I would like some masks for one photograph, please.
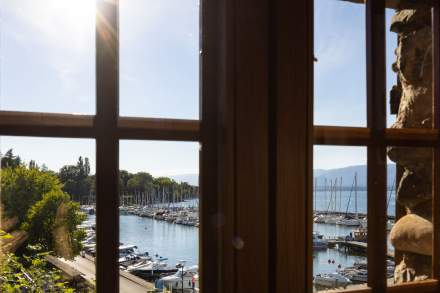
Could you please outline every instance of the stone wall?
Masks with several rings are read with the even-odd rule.
[[[429,277],[431,272],[432,240],[432,153],[431,149],[421,148],[389,147],[388,154],[390,159],[403,168],[403,174],[398,182],[397,195],[397,204],[405,208],[405,213],[395,224],[390,235],[392,243],[401,256],[397,260],[394,278],[396,283],[425,279]],[[432,128],[432,50],[431,27],[431,8],[422,1],[402,1],[393,16],[390,30],[398,34],[398,43],[395,52],[396,60],[392,67],[398,78],[398,84],[394,86],[391,95],[392,99],[398,97],[400,101],[397,116],[392,128]]]

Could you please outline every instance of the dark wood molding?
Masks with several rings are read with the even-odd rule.
[[[313,130],[314,134],[314,144],[323,145],[338,145],[367,146],[375,139],[370,128],[354,127],[328,126],[314,126]],[[399,129],[389,128],[384,130],[382,141],[382,144],[390,146],[418,146],[423,147],[434,146],[439,143],[439,132],[437,129],[427,128],[403,128]]]
[[[272,32],[273,36],[270,44],[273,48],[270,61],[272,66],[271,79],[273,89],[270,95],[274,103],[273,109],[274,123],[270,130],[274,132],[273,138],[275,144],[271,158],[275,166],[271,173],[275,178],[275,183],[270,192],[270,202],[275,201],[273,213],[275,219],[270,228],[274,230],[275,238],[271,239],[275,244],[271,251],[271,257],[276,260],[272,268],[274,276],[272,283],[273,292],[312,292],[313,263],[312,258],[312,191],[313,119],[313,17],[313,1],[302,0],[298,1],[277,0],[272,2]]]
[[[120,139],[139,139],[166,140],[189,141],[200,141],[200,122],[196,120],[170,119],[151,118],[129,117],[120,117],[118,120],[117,132]]]
[[[119,76],[118,67],[119,49],[118,18],[119,0],[98,0],[97,4],[96,57],[96,88],[97,88],[95,125],[96,129],[96,236],[97,243],[96,254],[96,289],[98,293],[119,293],[119,208],[119,190],[118,186],[119,160],[119,141],[117,135],[117,131],[119,99]]]
[[[366,27],[367,43],[366,47],[367,57],[367,125],[371,132],[371,136],[367,149],[367,184],[368,188],[367,195],[368,227],[368,247],[367,251],[368,265],[368,286],[372,288],[373,292],[382,293],[386,292],[387,283],[386,278],[386,247],[387,243],[386,230],[387,213],[386,204],[387,194],[386,190],[387,174],[387,161],[385,140],[386,118],[386,70],[385,66],[386,62],[385,45],[385,0],[373,0],[366,3]]]

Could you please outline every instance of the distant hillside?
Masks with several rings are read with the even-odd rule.
[[[359,174],[358,175],[358,187],[366,187],[367,183],[367,165],[356,165],[342,168],[325,170],[319,169],[314,170],[314,176],[318,181],[318,185],[324,185],[324,179],[331,180],[342,177],[343,186],[351,186],[353,182],[355,173]],[[396,169],[395,164],[388,164],[387,181],[388,186],[392,186],[395,179]]]
[[[367,165],[356,165],[342,168],[323,170],[325,169],[314,169],[314,177],[318,179],[318,185],[323,185],[325,177],[329,181],[338,178],[338,183],[341,176],[342,178],[344,186],[351,186],[354,179],[354,175],[357,171],[358,177],[358,187],[366,187],[367,175]],[[181,174],[177,175],[168,176],[179,182],[187,182],[192,185],[198,186],[198,174]],[[388,174],[387,179],[389,187],[392,186],[395,179],[395,164],[388,164]]]

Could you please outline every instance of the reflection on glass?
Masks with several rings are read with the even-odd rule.
[[[120,250],[119,266],[121,267],[121,275],[130,274],[132,278],[141,280],[145,286],[150,288],[174,290],[183,288],[187,292],[198,292],[198,256],[199,215],[198,176],[198,144],[187,142],[170,142],[148,141],[143,142],[129,141],[122,141],[120,145]],[[125,284],[121,283],[121,291]]]
[[[0,260],[0,292],[65,292],[71,289],[80,292],[88,292],[93,290],[95,269],[93,254],[95,248],[94,195],[94,166],[93,162],[94,146],[92,141],[85,140],[9,137],[2,137],[0,146],[1,158],[1,170],[0,245],[1,249]],[[60,271],[77,269],[81,274],[72,279]]]
[[[350,147],[314,146],[314,178],[313,207],[314,211],[313,240],[313,283],[315,291],[334,289],[352,288],[366,283],[368,274],[366,253],[367,247],[367,212],[366,151],[365,147]]]
[[[397,189],[395,197],[390,197],[390,203],[394,202],[395,209],[389,210],[389,226],[390,232],[388,246],[389,251],[394,252],[396,265],[394,270],[387,268],[392,273],[387,284],[399,284],[414,281],[428,279],[431,275],[432,251],[432,234],[433,230],[432,219],[432,150],[428,148],[390,147],[388,151],[389,158],[397,164],[396,172],[395,174]]]
[[[315,1],[314,52],[315,56],[314,69],[314,125],[361,126],[366,126],[366,84],[365,35],[365,5],[349,3],[344,1],[330,0]]]
[[[198,89],[199,69],[199,0],[165,0],[161,1],[145,0],[125,0],[120,2],[120,112],[122,116],[129,116],[167,118],[198,119],[199,97]]]
[[[95,108],[95,1],[85,0],[42,0],[36,1],[22,0],[1,1],[1,24],[0,41],[1,45],[0,56],[0,109],[21,111],[94,114]]]

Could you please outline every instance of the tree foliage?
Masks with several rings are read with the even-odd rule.
[[[27,213],[33,204],[42,199],[43,195],[51,191],[62,192],[62,185],[56,176],[48,172],[45,172],[35,168],[29,169],[21,165],[14,168],[9,167],[1,170],[1,179],[2,201],[4,205],[7,216],[12,217],[17,216],[20,222],[22,222],[26,219]]]
[[[57,211],[61,204],[64,204],[66,211],[66,216],[64,222],[68,235],[66,236],[70,241],[73,254],[77,254],[81,248],[81,242],[85,237],[81,231],[76,228],[85,218],[79,211],[79,204],[70,201],[69,195],[62,190],[62,184],[53,172],[47,171],[43,171],[37,168],[32,168],[28,169],[23,164],[14,168],[9,167],[1,170],[1,185],[2,195],[1,200],[4,206],[6,217],[18,217],[18,225],[28,233],[28,238],[27,243],[32,244],[39,244],[43,246],[46,251],[56,251],[52,231],[56,228],[54,224],[56,219]]]
[[[28,257],[24,256],[20,258],[12,254],[3,255],[0,261],[0,292],[10,293],[21,292],[33,292],[37,293],[50,292],[75,292],[75,289],[69,287],[68,283],[63,281],[60,271],[54,268],[50,269],[48,266],[43,254],[39,254],[32,257]]]
[[[6,155],[1,155],[1,153],[0,152],[1,160],[1,167],[4,168],[14,168],[21,165],[22,163],[21,159],[19,156],[15,156],[12,149],[10,149],[4,154]]]
[[[153,176],[148,173],[144,172],[139,172],[137,173],[132,175],[130,180],[128,180],[127,185],[127,191],[132,192],[144,192],[149,188],[152,186],[153,180]]]
[[[90,165],[89,160],[87,157],[83,160],[80,156],[76,165],[69,165],[63,166],[60,170],[58,175],[60,180],[63,184],[63,190],[72,196],[73,199],[77,201],[81,201],[82,197],[89,195],[91,191],[93,182],[90,179]]]
[[[86,214],[81,214],[79,204],[74,202],[70,201],[69,195],[61,191],[57,191],[53,190],[45,194],[42,199],[34,204],[29,211],[26,220],[22,227],[28,232],[29,239],[28,240],[31,245],[40,244],[45,251],[54,251],[57,244],[53,232],[57,226],[56,220],[58,209],[63,204],[66,209],[66,213],[67,215],[63,222],[58,224],[64,225],[67,229],[68,237],[73,254],[78,255],[82,247],[81,243],[86,237],[85,232],[76,228],[86,219]]]

